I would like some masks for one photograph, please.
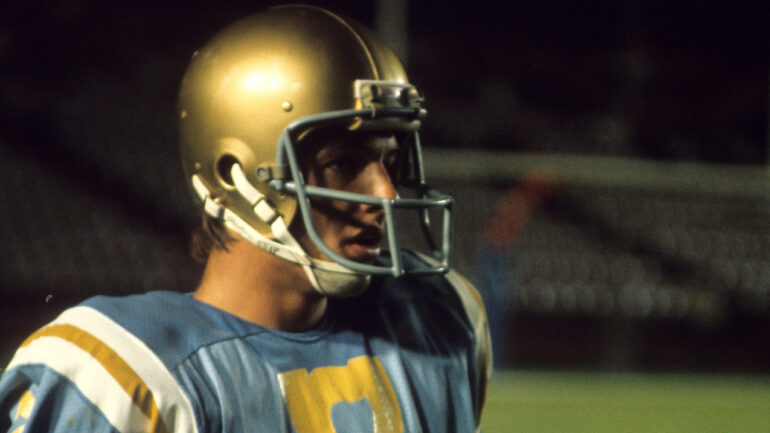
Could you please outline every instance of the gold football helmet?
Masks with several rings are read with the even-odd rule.
[[[303,267],[315,289],[327,295],[350,296],[366,288],[370,274],[439,273],[447,272],[452,199],[427,187],[423,179],[418,129],[425,114],[420,93],[408,81],[403,67],[389,47],[365,26],[315,6],[278,6],[228,26],[194,54],[181,85],[179,100],[181,154],[184,170],[196,196],[208,214],[223,221],[225,226],[259,247]],[[306,132],[327,127],[399,131],[409,136],[400,157],[398,178],[416,191],[410,198],[382,198],[305,185],[296,156]],[[352,261],[335,253],[321,240],[312,223],[310,197],[374,204],[384,209],[389,256],[373,265]],[[403,269],[392,211],[404,208],[416,209],[436,262],[416,270]],[[334,263],[311,258],[299,245],[287,228],[295,218],[301,218],[311,239]],[[432,239],[428,210],[441,210],[441,243]]]

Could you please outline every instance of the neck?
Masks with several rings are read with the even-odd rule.
[[[304,272],[299,266],[279,258],[243,240],[235,240],[227,244],[228,251],[213,249],[209,257],[200,286],[194,295],[196,299],[214,306],[244,319],[263,326],[283,331],[296,332],[307,330],[315,325],[322,319],[327,307],[327,299],[313,289]]]

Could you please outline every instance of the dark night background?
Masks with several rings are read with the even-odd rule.
[[[0,269],[0,360],[4,364],[23,337],[70,305],[96,293],[125,294],[157,289],[189,291],[194,288],[201,269],[186,254],[187,239],[197,214],[185,186],[177,156],[175,104],[179,83],[191,54],[221,27],[276,2],[119,2],[82,0],[61,2],[27,1],[0,6]],[[539,2],[465,2],[409,1],[405,59],[411,80],[426,94],[430,116],[423,133],[425,145],[437,150],[473,150],[536,157],[561,154],[665,164],[692,163],[697,167],[730,167],[730,173],[762,173],[768,162],[768,101],[770,97],[770,22],[764,2],[573,2],[551,0]],[[507,351],[514,366],[769,372],[770,252],[770,196],[762,193],[716,194],[707,187],[692,190],[566,181],[536,209],[520,235],[513,279],[518,294],[506,326],[512,330]],[[506,190],[521,183],[518,171],[504,179],[479,177],[466,184],[445,167],[438,183],[458,197],[457,268],[478,283],[485,269],[475,256],[484,222]],[[310,1],[376,26],[376,1]],[[625,299],[636,299],[639,292],[653,300],[639,312]],[[552,292],[555,302],[537,298]],[[676,311],[677,298],[689,306]]]

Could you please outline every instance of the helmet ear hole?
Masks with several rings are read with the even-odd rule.
[[[220,156],[215,165],[216,169],[216,174],[219,180],[225,187],[230,188],[236,188],[231,174],[232,166],[239,163],[238,159],[232,155],[228,154],[223,154],[225,155]]]

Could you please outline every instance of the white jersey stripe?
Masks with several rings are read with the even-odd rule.
[[[8,370],[23,364],[42,364],[72,381],[84,396],[98,407],[110,423],[120,431],[127,432],[121,428],[129,426],[132,431],[149,431],[150,420],[133,402],[132,398],[124,390],[118,382],[104,367],[100,362],[78,346],[58,337],[42,336],[33,340],[18,350],[9,365]]]
[[[78,306],[65,311],[52,324],[68,324],[84,329],[103,342],[108,342],[111,349],[115,351],[138,376],[151,392],[164,423],[169,432],[184,433],[198,433],[193,410],[189,400],[164,364],[150,348],[145,343],[100,312],[90,307]]]

